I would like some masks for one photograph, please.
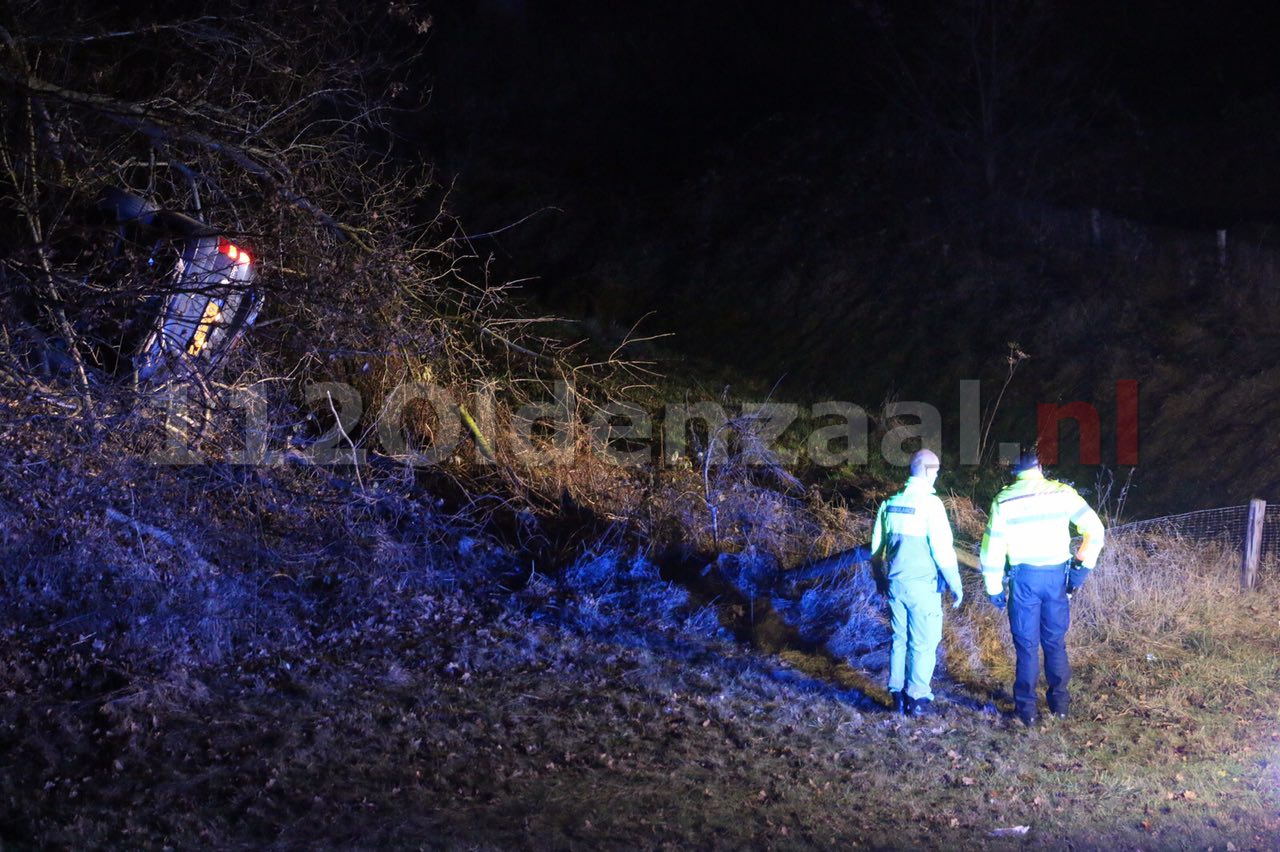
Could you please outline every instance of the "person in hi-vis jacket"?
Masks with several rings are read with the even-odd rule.
[[[1037,686],[1040,670],[1040,654],[1043,650],[1049,712],[1060,718],[1068,715],[1070,700],[1068,685],[1071,673],[1065,643],[1070,621],[1069,597],[1085,583],[1103,548],[1105,529],[1099,516],[1070,485],[1045,478],[1034,450],[1023,453],[1014,467],[1015,481],[1000,491],[994,499],[980,551],[980,564],[986,590],[993,605],[1002,610],[1007,605],[1016,658],[1014,696],[1016,716],[1028,727],[1037,722]],[[1073,526],[1083,538],[1074,556],[1071,552],[1071,530]],[[1010,591],[1004,591],[1007,577]]]
[[[937,649],[942,637],[942,588],[949,587],[954,597],[953,609],[959,607],[964,597],[953,545],[953,536],[946,510],[934,487],[941,464],[936,454],[924,448],[911,456],[910,476],[902,490],[880,506],[874,523],[871,546],[872,569],[879,591],[887,596],[891,614],[892,634],[888,688],[896,709],[919,717],[929,712],[934,696],[931,687]]]

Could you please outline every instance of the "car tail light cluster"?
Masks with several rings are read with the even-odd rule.
[[[247,250],[241,249],[224,238],[219,238],[219,251],[230,259],[241,265],[249,265],[251,262],[251,256]]]

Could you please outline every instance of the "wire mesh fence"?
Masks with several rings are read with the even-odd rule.
[[[1221,541],[1238,548],[1243,545],[1250,508],[1246,505],[1200,510],[1157,518],[1141,520],[1119,525],[1108,530],[1108,534],[1130,534],[1153,533],[1173,534],[1201,541]],[[1280,553],[1280,505],[1268,505],[1265,510],[1260,555]]]

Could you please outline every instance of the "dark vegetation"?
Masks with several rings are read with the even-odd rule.
[[[818,4],[794,15],[769,15],[770,3],[704,4],[699,15],[722,16],[697,49],[656,50],[664,19],[624,6],[575,4],[578,30],[531,8],[524,19],[470,17],[441,45],[443,89],[434,119],[447,126],[441,158],[461,172],[458,203],[473,231],[485,232],[537,215],[478,244],[551,307],[577,317],[599,338],[617,338],[643,317],[642,329],[666,333],[666,370],[691,377],[733,366],[736,391],[803,403],[842,398],[876,408],[886,399],[923,400],[944,412],[948,453],[958,453],[958,381],[980,379],[988,406],[1005,380],[1009,342],[1028,354],[1003,399],[992,434],[1002,441],[1030,441],[1038,403],[1089,402],[1103,415],[1103,462],[1114,469],[1116,380],[1138,381],[1141,437],[1128,508],[1147,515],[1242,503],[1280,481],[1254,425],[1274,419],[1276,204],[1280,187],[1266,163],[1275,155],[1274,62],[1264,40],[1266,12],[1247,4],[1171,17],[1159,4],[961,2]],[[1078,464],[1070,421],[1062,435],[1066,475],[1092,491],[1098,468]],[[539,85],[560,93],[527,125],[519,108]],[[553,145],[556,127],[595,145]],[[495,57],[481,75],[467,59],[480,50]],[[1217,252],[1217,229],[1227,233],[1226,255]],[[506,55],[521,74],[502,76]]]
[[[521,407],[572,381],[579,426],[610,401],[649,402],[674,388],[703,399],[686,377],[658,379],[630,351],[558,342],[498,284],[456,225],[430,171],[401,157],[398,109],[414,109],[424,89],[411,61],[433,27],[424,11],[397,4],[359,17],[316,3],[233,9],[222,3],[215,19],[186,3],[172,15],[11,4],[4,25],[0,315],[0,841],[21,848],[277,848],[870,847],[1273,848],[1277,841],[1277,594],[1271,571],[1248,598],[1234,591],[1234,554],[1168,538],[1116,539],[1075,610],[1080,715],[1030,732],[1008,724],[1008,634],[967,573],[970,604],[949,616],[936,718],[907,722],[885,712],[886,622],[856,548],[867,539],[867,507],[780,463],[749,418],[735,418],[670,464],[618,468],[600,457],[599,434],[579,427],[557,453],[552,434],[532,428],[539,460],[520,450]],[[228,228],[258,257],[268,297],[259,325],[226,371],[209,379],[210,424],[195,447],[171,431],[165,390],[134,389],[117,354],[120,325],[163,284],[112,256],[113,233],[90,215],[101,188],[121,185]],[[407,381],[433,387],[478,416],[447,455],[423,462],[448,427],[450,407],[393,403]],[[983,514],[967,496],[948,499],[968,564]],[[896,485],[896,470],[847,472],[868,506]],[[337,381],[358,389],[363,411],[334,428],[350,400]]]

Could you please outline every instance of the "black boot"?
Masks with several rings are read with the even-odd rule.
[[[915,718],[921,718],[930,715],[932,711],[932,700],[927,698],[918,698],[911,701],[910,715]]]
[[[894,712],[901,714],[906,713],[906,698],[904,692],[900,690],[890,690],[889,695],[893,705]]]

